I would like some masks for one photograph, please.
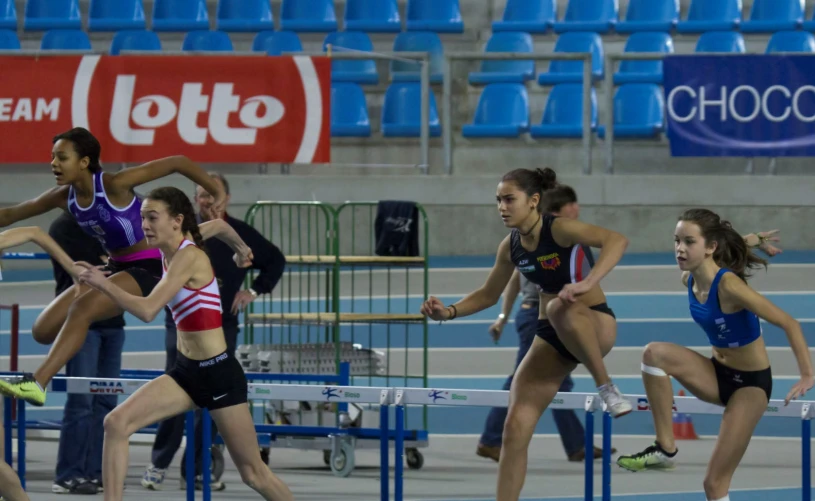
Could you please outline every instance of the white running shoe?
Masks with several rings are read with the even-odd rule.
[[[631,412],[633,408],[630,402],[624,397],[615,384],[609,383],[598,392],[606,405],[607,409],[611,416],[615,418],[621,417]]]

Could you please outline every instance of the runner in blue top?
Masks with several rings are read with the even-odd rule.
[[[710,359],[686,347],[671,343],[653,342],[645,347],[642,360],[643,380],[654,422],[657,437],[655,443],[639,453],[618,458],[617,465],[632,471],[674,468],[677,452],[672,429],[672,375],[699,400],[725,407],[719,435],[703,483],[708,501],[727,501],[731,479],[749,443],[755,427],[765,411],[772,392],[772,378],[769,360],[759,323],[763,319],[783,329],[796,357],[801,377],[786,395],[785,403],[804,395],[815,383],[809,351],[799,323],[747,284],[748,270],[767,265],[767,261],[753,254],[748,246],[759,246],[772,257],[779,250],[768,244],[766,234],[740,236],[729,223],[707,209],[689,209],[680,216],[675,232],[675,254],[682,276],[682,284],[687,287],[691,317],[706,333],[714,354]]]
[[[162,269],[159,251],[148,244],[143,234],[139,198],[134,191],[135,187],[175,173],[181,174],[215,194],[215,205],[222,207],[227,199],[223,189],[197,164],[182,156],[169,157],[112,173],[103,172],[100,163],[101,145],[87,129],[74,128],[53,138],[51,169],[58,185],[34,199],[0,210],[0,228],[58,208],[69,211],[87,233],[97,238],[109,254],[109,279],[130,293],[146,297],[160,280]],[[52,301],[39,316],[32,327],[32,337],[40,343],[54,345],[43,363],[34,373],[9,380],[0,379],[0,393],[23,400],[41,407],[45,401],[45,386],[83,346],[90,323],[120,315],[123,309],[103,294],[85,285],[75,284]],[[231,244],[239,255],[239,262],[247,261],[251,252],[225,222],[200,226],[203,238],[217,236]],[[65,268],[75,279],[83,270],[73,265]]]

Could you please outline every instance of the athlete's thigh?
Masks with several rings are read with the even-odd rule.
[[[653,342],[646,345],[646,351],[651,351],[651,355],[647,355],[643,358],[654,357],[659,361],[659,367],[677,380],[696,397],[705,402],[722,405],[719,396],[719,385],[715,369],[711,360],[693,350],[673,343]]]
[[[552,345],[536,335],[531,346],[515,373],[510,391],[510,408],[526,407],[531,411],[540,415],[557,392],[565,377],[575,369],[577,364],[564,358]]]
[[[36,339],[41,342],[51,342],[58,334],[67,317],[70,306],[83,295],[93,289],[85,284],[77,285],[75,284],[64,291],[60,294],[45,307],[38,316],[33,324],[32,331]]]
[[[218,429],[223,438],[230,456],[237,466],[247,465],[259,459],[258,450],[258,441],[253,420],[247,403],[240,403],[232,406],[209,411]]]
[[[76,301],[75,309],[93,322],[108,319],[121,314],[125,311],[112,299],[104,293],[95,289],[91,289]],[[108,280],[129,294],[141,297],[142,293],[141,288],[136,280],[127,272],[123,271],[109,277]]]
[[[112,411],[108,415],[118,420],[126,426],[129,435],[145,427],[162,420],[195,408],[195,405],[192,400],[173,378],[165,374],[145,384]]]
[[[617,332],[617,322],[615,317],[607,313],[597,311],[588,309],[588,315],[591,320],[600,345],[601,353],[605,356],[610,352],[616,342]]]
[[[724,412],[721,423],[719,435],[708,466],[708,474],[714,478],[729,478],[734,472],[746,451],[756,426],[765,412],[768,402],[766,395],[763,389],[756,387],[744,387],[737,390],[730,398]]]

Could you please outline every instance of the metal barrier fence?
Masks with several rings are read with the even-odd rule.
[[[302,399],[317,401],[378,404],[380,408],[380,421],[377,437],[380,442],[380,497],[382,501],[389,501],[389,439],[394,438],[394,501],[404,501],[403,467],[406,433],[404,422],[406,407],[410,405],[505,407],[509,401],[509,391],[342,386],[327,387],[308,385],[272,384],[249,384],[249,399]],[[585,445],[587,452],[593,449],[594,423],[594,412],[603,411],[602,500],[611,501],[611,452],[612,418],[604,409],[604,405],[595,393],[557,393],[549,408],[556,409],[586,410]],[[811,421],[814,415],[812,401],[794,401],[785,407],[783,400],[771,400],[763,417],[801,419],[802,499],[809,500],[811,491]],[[64,378],[56,377],[51,384],[52,391],[64,391],[70,393],[89,393],[92,384],[113,385],[124,395],[131,394],[150,380],[142,379],[125,379]],[[721,415],[725,408],[703,402],[693,397],[674,397],[676,412],[690,414],[704,414]],[[25,486],[25,442],[26,426],[24,401],[18,403],[18,473]],[[584,500],[594,500],[593,454],[586,454]],[[12,423],[10,399],[6,399],[4,418],[7,462],[12,465],[11,449]],[[324,427],[325,432],[341,438],[334,441],[334,454],[340,455],[345,451],[351,451],[344,440],[351,432]],[[646,397],[642,395],[627,395],[636,412],[649,412]],[[193,471],[192,455],[194,439],[191,422],[188,417],[187,471]],[[204,501],[210,501],[208,470],[206,463],[203,467]],[[395,406],[395,430],[389,430],[389,406]],[[191,483],[192,475],[188,475],[188,500],[193,501],[195,493]],[[204,433],[203,450],[209,450],[208,435]],[[204,420],[209,421],[209,415],[204,412]],[[258,430],[273,427],[257,426]]]
[[[444,147],[444,172],[448,175],[452,174],[453,164],[452,85],[452,61],[457,60],[466,61],[481,60],[497,60],[506,61],[510,60],[583,61],[582,81],[583,85],[583,113],[582,122],[583,126],[582,145],[584,151],[583,174],[591,174],[593,135],[591,128],[591,121],[592,57],[591,53],[558,53],[542,54],[538,53],[474,52],[455,52],[444,55],[442,113],[442,131]]]

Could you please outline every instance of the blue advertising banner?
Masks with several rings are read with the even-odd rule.
[[[663,68],[667,127],[671,156],[725,156],[750,157],[815,156],[815,56],[797,55],[672,55],[665,58]]]

